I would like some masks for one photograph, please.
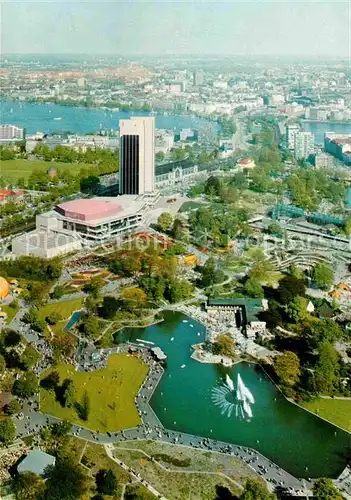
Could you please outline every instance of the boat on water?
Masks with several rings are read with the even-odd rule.
[[[54,119],[55,121],[62,120],[62,117],[55,117]]]

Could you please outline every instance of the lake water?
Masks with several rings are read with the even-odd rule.
[[[302,126],[305,131],[312,132],[315,137],[315,144],[324,144],[324,136],[325,132],[336,132],[342,134],[351,134],[351,123],[339,123],[333,122],[335,123],[321,122],[302,122]]]
[[[149,113],[141,112],[116,112],[108,110],[71,107],[41,103],[34,103],[3,100],[0,103],[0,109],[1,123],[12,124],[21,127],[26,128],[27,133],[31,134],[39,131],[47,133],[69,131],[80,134],[97,131],[101,128],[107,130],[111,129],[115,130],[119,128],[119,119],[127,119],[132,116],[149,116]],[[170,115],[166,116],[159,114],[155,116],[156,122],[156,127],[162,129],[175,129],[178,131],[183,128],[187,128],[198,129],[201,124],[208,123],[206,120],[190,116],[180,116]]]
[[[117,335],[120,340],[135,340],[140,338],[153,342],[163,350],[168,356],[166,371],[151,400],[151,405],[163,424],[167,428],[233,443],[254,448],[297,477],[306,477],[337,476],[346,465],[346,454],[351,446],[351,436],[332,425],[292,404],[283,397],[258,366],[245,363],[240,363],[229,369],[219,365],[203,364],[190,358],[192,344],[201,342],[204,338],[205,330],[202,325],[178,313],[166,312],[164,322],[144,329],[128,329]],[[253,416],[250,422],[236,416],[234,411],[230,417],[221,414],[221,409],[212,401],[212,390],[229,374],[235,384],[238,372],[256,400],[252,408]]]

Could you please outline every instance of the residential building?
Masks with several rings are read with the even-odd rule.
[[[316,153],[314,160],[314,164],[316,168],[332,168],[334,165],[334,160],[332,155],[325,153],[318,153],[317,155]]]
[[[128,120],[120,120],[120,181],[119,190],[120,194],[137,195],[154,192],[155,188],[155,117],[133,117]]]
[[[351,165],[351,134],[339,134],[326,132],[324,140],[324,148],[325,152],[329,153],[343,162],[347,165]]]
[[[286,128],[286,143],[289,150],[294,150],[294,140],[295,134],[299,132],[300,131],[300,127],[298,125],[294,124],[295,125],[288,125]]]
[[[310,132],[306,132],[302,131],[294,134],[294,156],[298,159],[308,158],[307,157],[314,152],[314,135]]]
[[[16,126],[14,125],[6,124],[2,124],[4,125],[0,125],[0,142],[12,141],[17,140],[22,140],[24,137],[24,129]]]

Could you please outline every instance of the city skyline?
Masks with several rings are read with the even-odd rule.
[[[172,3],[158,2],[68,2],[62,0],[58,2],[4,2],[2,9],[2,54],[86,54],[165,55],[178,54],[262,56],[296,56],[300,54],[306,57],[348,57],[350,53],[350,2],[268,2],[260,1],[247,3],[239,2],[222,2],[217,4],[204,2],[176,2]]]

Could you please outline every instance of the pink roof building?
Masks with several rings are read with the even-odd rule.
[[[91,221],[115,216],[120,214],[123,208],[117,203],[93,199],[86,199],[84,200],[75,200],[63,203],[55,207],[55,211],[67,218],[83,221]]]

